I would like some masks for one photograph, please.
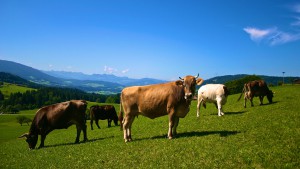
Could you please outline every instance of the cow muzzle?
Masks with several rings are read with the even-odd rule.
[[[186,93],[184,97],[186,100],[191,100],[193,96],[193,94],[191,93]]]

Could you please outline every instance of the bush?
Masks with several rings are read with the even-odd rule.
[[[18,123],[22,126],[23,123],[27,123],[28,126],[29,124],[32,120],[29,118],[25,116],[17,116],[16,118]]]

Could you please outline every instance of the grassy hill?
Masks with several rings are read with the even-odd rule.
[[[207,109],[202,108],[200,118],[196,118],[196,102],[192,102],[191,109],[188,115],[179,122],[177,138],[170,140],[166,139],[168,128],[168,117],[166,116],[152,120],[142,116],[137,117],[132,126],[132,132],[133,142],[124,143],[122,132],[117,125],[107,129],[107,121],[100,121],[101,129],[90,130],[90,125],[88,120],[88,143],[74,144],[77,129],[73,126],[66,130],[55,130],[48,135],[45,141],[45,148],[29,151],[27,144],[24,140],[15,138],[29,130],[29,126],[25,125],[21,126],[13,120],[18,115],[0,115],[0,168],[125,168],[171,168],[299,168],[300,164],[300,123],[299,104],[297,98],[300,98],[300,86],[291,85],[270,88],[275,92],[274,103],[259,106],[259,98],[254,98],[254,107],[243,108],[243,101],[237,102],[238,94],[229,96],[228,101],[224,108],[225,116],[217,117],[217,110],[213,104],[207,104]],[[34,111],[30,112],[20,112],[33,117]],[[119,105],[115,105],[116,109],[119,110]]]
[[[2,84],[4,85],[0,85],[0,90],[3,94],[6,100],[10,95],[12,93],[18,93],[16,92],[24,93],[29,90],[38,90],[36,89],[35,89],[27,87],[14,84],[6,83]]]

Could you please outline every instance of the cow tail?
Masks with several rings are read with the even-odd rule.
[[[246,90],[246,86],[244,85],[243,89],[237,101],[239,101],[241,99],[242,95]]]
[[[224,92],[225,97],[226,97],[230,94],[228,89],[225,85],[223,86]]]
[[[120,123],[120,130],[123,130],[123,119],[122,106],[122,94],[121,92],[120,99],[120,109],[118,119]]]

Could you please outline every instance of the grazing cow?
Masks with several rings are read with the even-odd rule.
[[[93,121],[94,119],[97,126],[99,130],[100,128],[100,127],[98,123],[99,118],[101,120],[106,120],[107,118],[108,123],[108,127],[111,127],[111,123],[113,120],[116,127],[118,124],[118,117],[115,109],[114,106],[110,105],[106,105],[98,106],[100,105],[95,105],[90,107],[90,116],[91,122],[90,120],[91,130],[93,130]]]
[[[184,118],[189,111],[189,109],[193,96],[195,92],[195,88],[196,84],[200,85],[203,81],[201,78],[197,79],[199,75],[195,77],[193,76],[187,76],[182,79],[172,82],[162,84],[158,84],[145,86],[136,86],[124,88],[121,93],[121,100],[120,111],[122,117],[122,105],[123,109],[124,117],[122,122],[123,126],[124,138],[125,142],[132,141],[131,134],[131,127],[135,117],[139,115],[142,115],[153,119],[160,116],[169,115],[169,123],[168,138],[171,140],[176,133],[176,129],[179,122],[179,118]]]
[[[253,104],[253,98],[258,96],[260,100],[260,105],[263,105],[263,99],[266,95],[269,102],[270,103],[272,103],[273,93],[268,87],[265,81],[261,80],[254,80],[256,81],[251,81],[247,83],[244,84],[244,87],[242,92],[239,98],[238,97],[238,101],[240,100],[243,93],[244,93],[244,106],[246,109],[246,103],[247,99],[249,99],[251,103],[251,106],[255,106]]]
[[[226,86],[222,84],[208,84],[203,86],[198,90],[198,96],[197,113],[197,117],[199,117],[200,107],[201,107],[201,103],[203,103],[203,107],[206,108],[206,102],[213,103],[215,104],[218,110],[218,116],[221,116],[225,114],[222,111],[222,105],[226,104],[227,98],[228,94],[229,96],[229,92]]]
[[[84,137],[84,141],[87,141],[86,127],[85,110],[86,112],[87,102],[83,100],[72,100],[65,102],[59,103],[52,105],[43,107],[37,111],[30,128],[29,133],[26,133],[19,137],[20,138],[25,137],[30,149],[34,149],[37,143],[38,139],[38,135],[41,135],[41,142],[39,148],[44,147],[44,141],[47,135],[48,134],[55,129],[65,129],[75,123],[77,130],[77,135],[75,143],[78,143],[81,131],[83,130]]]

